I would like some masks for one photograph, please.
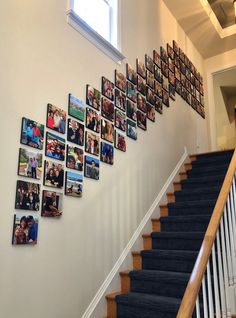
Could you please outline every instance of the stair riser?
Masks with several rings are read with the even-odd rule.
[[[171,318],[176,317],[177,311],[174,313],[163,312],[157,309],[155,310],[151,310],[147,308],[143,309],[141,308],[128,306],[123,304],[118,304],[117,313],[117,318],[157,318],[157,311],[158,313],[158,318]]]
[[[209,221],[207,222],[196,223],[196,221],[192,222],[188,222],[176,223],[172,222],[170,223],[166,222],[161,224],[162,233],[163,232],[205,232],[209,223]]]
[[[174,271],[184,273],[191,273],[195,262],[195,259],[191,260],[169,260],[154,258],[149,258],[143,257],[142,260],[142,265],[143,269],[150,270]]]
[[[175,196],[175,202],[184,202],[191,201],[208,200],[216,200],[218,196],[219,193],[205,193],[207,194],[202,193],[200,194],[196,193],[190,194],[192,193],[187,194],[183,193],[176,193]]]
[[[216,165],[220,165],[229,164],[230,162],[231,157],[227,157],[223,158],[220,157],[216,159],[199,159],[195,161],[192,162],[192,167],[194,168],[203,167],[210,167]]]
[[[194,177],[200,177],[211,176],[215,176],[219,175],[226,174],[227,170],[228,169],[225,168],[221,169],[209,170],[195,169],[187,172],[189,178]]]
[[[181,183],[182,187],[183,190],[188,189],[209,189],[209,188],[218,186],[220,190],[223,182],[223,180],[216,181],[204,182],[206,183],[191,182],[187,180],[185,181],[187,182]]]
[[[220,160],[221,161],[229,161],[232,157],[233,152],[229,152],[231,153],[226,153],[224,154],[220,153],[216,154],[212,154],[198,155],[197,157],[197,161],[206,161],[204,162],[211,160],[209,161],[213,161],[216,162]]]
[[[198,208],[182,208],[184,209],[177,208],[171,207],[173,208],[169,208],[169,216],[185,216],[194,215],[208,215],[212,214],[214,207]]]
[[[170,239],[160,239],[162,238],[154,239],[156,238],[152,239],[152,247],[153,249],[174,250],[190,250],[197,251],[200,249],[202,242],[202,240],[197,240],[175,239],[176,240]]]

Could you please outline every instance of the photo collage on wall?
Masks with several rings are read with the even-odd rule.
[[[135,67],[128,63],[126,65],[125,75],[119,70],[114,71],[114,83],[104,76],[101,77],[101,91],[88,84],[85,88],[85,102],[72,94],[68,94],[68,112],[48,102],[46,112],[46,126],[31,119],[23,117],[20,137],[20,143],[17,173],[20,179],[16,181],[15,210],[12,239],[12,245],[33,245],[37,244],[38,234],[39,214],[43,217],[60,218],[63,213],[63,194],[69,197],[82,198],[84,189],[84,177],[96,181],[100,179],[100,163],[110,166],[114,165],[115,149],[121,153],[127,152],[126,136],[131,140],[138,140],[138,130],[147,131],[148,121],[154,123],[157,118],[157,113],[162,114],[164,110],[163,105],[170,108],[170,102],[176,100],[176,94],[182,98],[205,119],[203,78],[196,68],[174,40],[172,46],[168,43],[166,48],[160,46],[160,51],[153,50],[153,56],[146,54],[143,61],[137,57]]]

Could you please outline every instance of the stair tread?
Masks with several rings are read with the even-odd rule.
[[[205,234],[205,232],[152,232],[151,235],[152,238],[180,238],[197,239],[203,239]]]
[[[173,283],[184,282],[186,283],[189,279],[190,277],[190,273],[185,273],[169,271],[154,270],[150,270],[143,269],[139,270],[135,270],[130,272],[129,275],[131,279],[144,280],[158,281],[173,282]]]
[[[221,180],[220,181],[224,179],[225,177],[225,175],[223,174],[215,176],[193,177],[190,179],[183,180],[182,179],[181,184],[190,183],[203,183],[207,182],[205,183],[212,181],[217,181]]]
[[[185,193],[188,194],[193,194],[197,193],[195,194],[204,193],[204,194],[211,193],[219,193],[220,189],[220,187],[218,186],[213,186],[215,187],[211,187],[207,189],[198,188],[184,189],[175,191],[175,194],[182,194],[180,193],[185,194]]]
[[[215,205],[216,200],[200,200],[202,201],[196,200],[191,201],[170,203],[167,204],[168,207],[172,207],[173,206],[177,208],[181,208],[196,207],[201,207],[210,206],[214,207]]]
[[[145,250],[141,251],[141,256],[144,257],[154,258],[158,258],[162,257],[168,259],[187,259],[192,259],[197,257],[198,253],[197,251],[181,250],[164,250],[153,249],[149,250]]]
[[[201,215],[195,215],[173,216],[161,217],[160,220],[162,223],[165,222],[184,222],[194,222],[192,221],[198,222],[205,221],[209,221],[212,215],[205,215],[199,214]]]

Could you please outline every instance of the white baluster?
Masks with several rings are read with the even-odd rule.
[[[212,252],[213,270],[213,274],[214,290],[215,308],[215,314],[216,318],[221,318],[221,312],[220,303],[219,294],[218,273],[216,263],[215,246],[215,244],[213,244]]]
[[[205,276],[203,276],[202,286],[203,292],[203,304],[204,318],[208,318],[208,304],[207,300],[206,287],[205,280]]]
[[[209,312],[209,316],[210,318],[214,318],[214,313],[213,300],[212,289],[211,274],[210,267],[210,263],[208,260],[207,269],[207,282],[208,296]],[[210,258],[209,259],[210,261]]]
[[[234,234],[233,216],[232,218],[231,200],[229,195],[228,197],[226,207],[227,215],[229,230],[229,240],[231,256],[232,264],[232,275],[233,285],[235,285],[236,283],[236,259],[234,255],[235,255],[235,247]]]
[[[197,318],[201,318],[200,309],[199,301],[199,297],[197,297],[196,304],[196,316]]]
[[[226,250],[227,264],[228,268],[229,282],[229,286],[232,286],[233,284],[233,278],[232,263],[231,252],[230,248],[229,233],[229,229],[227,215],[227,210],[225,206],[224,211],[224,218],[225,232]]]
[[[231,194],[232,203],[231,208],[232,206],[232,216],[234,223],[234,233],[235,247],[234,254],[236,258],[236,197],[235,182],[235,178],[233,178],[232,188],[231,191],[230,196]]]

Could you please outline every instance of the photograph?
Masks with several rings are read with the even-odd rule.
[[[126,86],[126,79],[125,75],[117,70],[115,70],[115,86],[124,92],[125,92]]]
[[[157,96],[161,98],[162,98],[162,84],[160,82],[156,81],[155,82],[154,91]]]
[[[191,85],[190,81],[186,79],[186,88],[188,92],[191,92]],[[200,94],[200,93],[199,92],[199,94]]]
[[[47,104],[47,121],[46,119],[47,124],[46,126],[51,129],[62,134],[64,134],[66,129],[66,112],[63,110],[51,104]]]
[[[137,140],[137,126],[136,122],[134,122],[129,119],[127,119],[127,136],[131,138],[132,139]]]
[[[117,131],[115,131],[115,148],[121,151],[126,152],[126,141],[125,136],[121,134]]]
[[[74,146],[68,145],[67,146],[67,150],[66,163],[66,167],[71,169],[79,171],[83,171],[84,153],[83,149]]]
[[[126,65],[126,69],[127,79],[135,85],[137,85],[137,74],[133,68],[128,62]]]
[[[137,113],[137,126],[143,130],[147,130],[147,118],[146,114],[138,110]]]
[[[146,54],[145,55],[145,63],[147,70],[148,70],[153,73],[154,71],[154,62],[152,58]]]
[[[187,103],[191,106],[191,95],[188,91],[186,98]]]
[[[169,71],[168,64],[163,61],[161,63],[161,67],[162,73],[164,76],[168,78]]]
[[[168,66],[170,71],[173,72],[174,72],[175,64],[174,66],[174,62],[169,56],[168,61]]]
[[[22,119],[21,136],[20,143],[41,150],[43,149],[44,137],[44,125],[38,123],[32,120],[31,120],[24,117]]]
[[[138,78],[137,91],[139,92],[143,95],[145,96],[146,94],[146,80],[139,75],[138,74]]]
[[[162,101],[165,106],[169,107],[169,96],[168,91],[167,93],[164,89],[163,92],[163,94]]]
[[[69,94],[68,105],[68,115],[77,119],[83,122],[85,117],[85,107],[84,102],[80,99],[71,94]]]
[[[161,67],[161,57],[159,53],[155,50],[153,50],[153,60],[157,67],[158,66],[160,69]]]
[[[110,122],[104,119],[102,119],[101,126],[102,127],[101,130],[101,138],[109,142],[113,143],[114,141],[114,125]]]
[[[62,193],[58,193],[54,191],[43,190],[42,201],[42,205],[41,216],[44,217],[60,217],[62,214],[62,201],[63,195]]]
[[[146,73],[146,82],[149,87],[153,89],[154,87],[154,74],[152,72],[148,71]]]
[[[145,97],[140,94],[137,94],[137,108],[142,111],[146,113],[147,109],[146,105],[146,101]]]
[[[179,47],[176,41],[174,39],[173,42],[173,49],[176,55],[179,55]]]
[[[179,70],[180,68],[180,60],[178,56],[176,55],[175,54],[174,64]]]
[[[163,80],[162,86],[165,91],[168,91],[169,86],[169,82],[168,77],[167,79],[164,75]]]
[[[127,100],[127,111],[126,113],[128,118],[129,118],[135,121],[137,120],[137,104],[129,100]]]
[[[17,180],[16,191],[15,205],[15,209],[29,210],[34,211],[39,211],[40,197],[40,185],[38,184],[33,183],[24,181]]]
[[[140,59],[136,59],[136,63],[137,73],[139,75],[145,79],[146,77],[146,70],[145,65]]]
[[[174,102],[176,98],[175,97],[175,86],[174,86],[170,84],[169,85],[169,96]]]
[[[175,66],[175,76],[176,80],[180,81],[181,79],[181,74],[179,69]]]
[[[68,141],[76,144],[80,146],[83,146],[84,144],[84,125],[73,119],[68,119],[68,124],[67,139]]]
[[[126,97],[125,93],[124,93],[117,89],[115,89],[115,106],[123,111],[126,111]]]
[[[115,111],[115,127],[123,131],[126,131],[126,114],[117,109]]]
[[[37,179],[41,179],[42,171],[42,155],[41,153],[32,151],[28,149],[20,148],[19,151],[18,170],[18,175],[30,178]]]
[[[184,76],[181,72],[181,85],[184,87],[186,87],[186,79],[185,74]]]
[[[163,112],[163,109],[162,98],[160,99],[159,97],[155,96],[155,110],[160,114],[164,113]]]
[[[83,190],[83,186],[82,181],[83,183],[83,178],[82,174],[75,173],[73,172],[68,171],[66,172],[65,187],[65,195],[66,195],[74,197],[82,197]]]
[[[113,103],[108,99],[104,97],[102,99],[102,108],[101,113],[102,111],[102,116],[109,120],[113,122],[114,120],[114,103]]]
[[[181,96],[185,101],[187,97],[187,92],[186,87],[185,89],[182,85],[181,94]]]
[[[163,74],[162,76],[161,68],[160,68],[155,65],[154,70],[154,77],[158,82],[162,83],[163,81]]]
[[[45,160],[44,164],[44,180],[43,184],[46,186],[57,188],[62,188],[64,184],[64,165],[51,161],[47,160]]]
[[[13,230],[12,239],[12,244],[15,245],[36,245],[37,243],[38,231],[38,225],[39,219],[37,215],[27,215],[23,213],[18,213],[14,214]]]
[[[91,86],[87,84],[86,87],[86,104],[90,106],[99,111],[100,110],[101,100],[101,92]]]
[[[99,165],[100,163],[98,159],[89,156],[85,156],[85,171],[84,173],[85,177],[97,180],[99,180]]]
[[[131,101],[136,102],[136,97],[137,99],[136,94],[137,96],[136,90],[136,86],[129,82],[127,82],[127,96]]]
[[[91,154],[98,156],[99,154],[99,149],[100,137],[93,133],[86,131],[85,151]]]
[[[204,97],[202,94],[200,97],[200,102],[203,107],[205,106]]]
[[[152,104],[147,103],[147,117],[150,121],[155,122],[155,106],[151,105]]]
[[[181,61],[184,62],[185,60],[185,55],[182,49],[180,47],[179,49],[179,56]]]
[[[160,54],[162,61],[164,61],[166,64],[168,60],[168,57],[166,49],[165,49],[162,47],[160,47]]]
[[[167,53],[169,57],[173,60],[174,60],[174,51],[170,44],[167,44]]]
[[[171,85],[175,86],[175,77],[174,72],[173,74],[170,70],[169,72],[169,81]]]
[[[100,113],[88,107],[86,109],[86,128],[87,128],[97,133],[100,133],[100,129],[101,123],[100,125],[101,118]]]
[[[101,142],[101,154],[100,158],[101,162],[102,162],[112,165],[114,164],[114,147],[111,145],[104,142]]]
[[[154,93],[154,91],[148,87],[146,87],[146,101],[152,104],[153,105],[155,104]]]
[[[65,139],[62,138],[49,132],[47,132],[46,135],[46,140],[45,155],[51,158],[59,160],[64,161],[65,157]]]
[[[109,80],[103,76],[102,79],[102,94],[112,101],[114,100],[114,84]]]
[[[181,85],[180,81],[176,80],[175,82],[175,86],[176,94],[177,92],[180,96],[181,94]]]
[[[191,72],[188,67],[187,69],[186,67],[186,77],[190,82],[191,78]]]
[[[187,74],[186,73],[186,67],[184,63],[180,61],[180,70],[183,75]]]

